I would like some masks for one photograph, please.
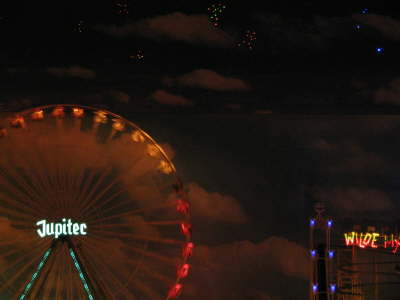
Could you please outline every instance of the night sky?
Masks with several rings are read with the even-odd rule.
[[[400,38],[400,11],[390,7],[361,1],[329,6],[324,2],[258,1],[115,1],[105,1],[29,1],[5,2],[0,4],[0,111],[13,112],[44,104],[74,103],[108,109],[136,123],[163,145],[168,145],[179,174],[187,186],[193,207],[194,238],[197,246],[193,267],[183,299],[248,299],[267,300],[306,299],[308,291],[308,233],[307,220],[313,213],[314,200],[324,200],[340,231],[340,220],[363,223],[368,219],[394,221],[399,210],[398,144],[400,90],[399,64]],[[216,21],[210,17],[209,8],[220,3],[225,6]],[[311,186],[313,197],[306,196]]]

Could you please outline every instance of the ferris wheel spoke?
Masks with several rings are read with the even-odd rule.
[[[2,174],[6,175],[2,178],[7,178],[7,175],[11,176],[15,181],[14,185],[17,189],[18,186],[24,189],[25,193],[26,194],[30,196],[31,198],[40,199],[40,197],[38,193],[33,186],[30,185],[26,180],[20,173],[22,171],[18,171],[14,169],[10,168],[11,169],[6,172],[3,170]],[[7,181],[11,184],[10,180]]]
[[[16,208],[15,210],[6,208],[7,207],[1,206],[0,207],[0,214],[7,214],[7,216],[11,216],[28,220],[32,220],[33,215],[36,215],[36,213],[28,211],[23,210],[25,209],[28,210],[30,209],[26,207],[21,205],[21,207],[10,206]],[[8,198],[1,198],[1,201],[7,202],[4,200]]]
[[[38,162],[40,161],[42,157],[42,152],[41,154],[39,150],[36,150],[36,155],[34,156],[38,159],[29,159],[25,158],[24,163],[29,169],[30,179],[34,181],[35,184],[34,184],[41,194],[45,194],[46,191],[51,184],[49,183],[48,174],[46,177],[46,173],[42,171],[43,169],[48,170],[48,168],[43,168],[43,163],[41,164]],[[47,180],[47,187],[46,184],[46,178]]]
[[[39,240],[35,237],[32,237],[34,236],[28,238],[22,239],[17,236],[14,236],[12,239],[8,238],[6,239],[8,240],[0,240],[0,247],[6,247],[7,245],[19,243],[27,241],[29,241],[33,240],[37,242],[41,242],[41,240]]]
[[[65,286],[62,285],[61,275],[63,272],[62,268],[64,265],[66,260],[65,258],[65,254],[63,250],[65,250],[63,245],[60,249],[59,257],[57,257],[58,259],[56,266],[54,270],[55,284],[56,289],[55,290],[55,299],[60,299],[64,298],[62,293],[64,290]]]
[[[87,223],[89,224],[103,222],[109,220],[118,219],[127,216],[135,215],[141,213],[145,212],[158,210],[168,208],[173,206],[173,204],[161,204],[163,205],[150,206],[143,208],[137,208],[130,210],[126,210],[122,213],[113,215],[111,216],[100,218],[93,218],[88,217],[91,215],[88,215]],[[119,206],[114,206],[108,209],[101,210],[102,214],[105,215],[111,210],[112,210],[118,207]],[[124,205],[129,204],[124,202]]]
[[[23,266],[23,267],[19,268],[17,272],[14,272],[14,274],[8,278],[6,282],[0,287],[0,292],[2,292],[18,278],[30,267],[36,263],[38,263],[36,261],[32,259],[32,260]],[[34,253],[40,252],[38,253],[43,253],[45,249],[45,247],[40,247],[40,246],[35,249],[33,249],[24,254],[20,256],[18,260],[14,261],[12,265],[7,267],[9,268],[7,269],[11,269],[19,263],[28,257],[32,255],[32,251]]]
[[[169,221],[153,221],[147,222],[149,221],[145,221],[138,223],[141,225],[161,226],[169,226],[174,225],[174,226],[179,224],[182,223],[182,220],[173,220]],[[116,223],[112,224],[97,224],[90,226],[93,228],[131,228],[132,226],[132,224],[126,223]]]
[[[77,203],[81,203],[79,202],[84,200],[88,192],[88,189],[93,185],[95,178],[96,173],[90,169],[85,172],[84,171],[83,181],[83,185],[78,194],[77,199]],[[85,177],[85,173],[89,173],[86,179]]]
[[[92,198],[94,193],[98,190],[100,185],[103,183],[106,178],[106,177],[110,175],[112,171],[112,168],[108,168],[102,172],[101,175],[96,181],[94,185],[91,185],[91,189],[85,197],[84,196],[81,202],[81,207],[84,208],[88,205],[88,204]]]
[[[97,203],[97,201],[103,197],[113,186],[117,185],[120,179],[119,177],[118,177],[113,180],[112,180],[110,184],[109,184],[104,188],[96,194],[96,196],[89,200],[82,208],[82,214],[88,209],[90,208],[93,203]]]
[[[95,279],[97,284],[101,287],[100,288],[104,290],[104,292],[106,292],[109,294],[106,296],[111,296],[113,300],[115,297],[107,283],[104,278],[104,274],[102,273],[94,267],[92,262],[89,260],[87,261],[85,261],[87,265],[93,273],[96,273],[91,275],[96,275]],[[101,281],[101,285],[100,283]]]
[[[31,205],[36,207],[39,211],[41,210],[35,202],[31,203],[30,199],[35,198],[40,200],[40,198],[35,197],[35,195],[30,194],[28,191],[19,189],[16,185],[11,183],[8,178],[4,176],[4,172],[0,167],[0,172],[3,173],[2,180],[2,186],[9,190],[11,190],[13,195],[17,195],[22,198],[19,198],[19,202],[29,206]],[[23,200],[22,199],[28,200],[28,202]]]
[[[171,279],[171,278],[165,275],[158,271],[153,269],[151,270],[143,264],[140,264],[139,268],[140,270],[145,272],[149,276],[155,279],[159,280],[164,283],[166,288],[173,285],[176,281],[176,278]]]
[[[114,231],[100,230],[92,229],[91,232],[93,233],[97,233],[101,235],[109,236],[114,237],[118,237],[128,239],[133,239],[146,241],[164,244],[176,244],[183,245],[184,243],[183,241],[179,240],[172,239],[166,238],[155,237],[143,235],[134,234],[126,233],[118,233]]]
[[[126,191],[126,188],[123,188],[119,190],[112,195],[107,198],[106,199],[106,200],[100,203],[100,201],[96,201],[99,203],[93,202],[96,203],[96,206],[92,205],[93,206],[87,206],[85,210],[82,210],[82,215],[84,215],[86,219],[88,216],[92,216],[96,214],[92,213],[97,209],[97,210],[101,210],[101,211],[103,215],[110,210],[108,209],[103,209],[104,206],[111,201]],[[131,203],[131,201],[127,202],[130,203]]]
[[[124,247],[128,250],[147,256],[147,257],[156,259],[161,262],[165,263],[169,265],[175,266],[176,264],[176,262],[172,257],[168,256],[161,255],[151,251],[142,249],[137,247],[125,245]]]
[[[152,289],[146,282],[147,281],[142,280],[139,278],[134,278],[136,279],[132,282],[136,290],[138,290],[147,295],[145,299],[160,300],[162,299],[162,296]]]
[[[45,165],[42,151],[38,150],[33,144],[30,148],[34,152],[33,156],[37,159],[30,158],[30,155],[21,155],[17,158],[22,161],[24,166],[30,169],[28,173],[32,175],[28,177],[34,181],[36,188],[41,188],[41,192],[46,191],[46,186],[44,183],[43,179],[49,180],[49,176],[46,176],[47,173],[40,172],[40,170],[48,170],[50,167]],[[18,165],[13,158],[13,160],[10,160],[11,166]],[[47,186],[51,186],[48,182]],[[8,168],[12,170],[14,168]],[[40,165],[40,160],[42,162]],[[43,164],[45,167],[44,169]]]
[[[86,246],[91,249],[91,254],[97,253],[99,255],[91,255],[90,257],[93,261],[93,263],[97,266],[95,267],[101,268],[101,271],[103,275],[104,276],[110,280],[117,283],[119,287],[123,289],[126,294],[126,291],[128,295],[131,295],[131,293],[127,288],[120,280],[119,278],[114,275],[110,267],[107,267],[107,266],[104,261],[104,255],[108,255],[100,251],[101,248],[95,246],[89,243]]]

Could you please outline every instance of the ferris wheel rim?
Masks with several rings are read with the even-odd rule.
[[[127,124],[134,129],[138,131],[145,136],[146,140],[156,147],[159,152],[164,160],[172,167],[172,172],[168,175],[172,175],[180,188],[182,188],[182,183],[176,172],[175,167],[171,160],[160,145],[146,132],[133,122],[129,120],[122,116],[105,109],[90,106],[75,104],[51,104],[49,105],[44,105],[27,109],[22,110],[14,114],[16,116],[25,116],[36,111],[41,110],[45,110],[59,107],[66,108],[79,108],[84,109],[91,112],[99,111],[103,112],[107,115],[121,120]],[[192,243],[192,239],[185,235],[185,243]],[[188,257],[183,257],[182,264],[186,264],[188,261]],[[176,277],[175,284],[177,285],[181,282],[181,278]],[[190,214],[188,214],[186,219],[190,219]],[[167,299],[171,299],[172,297],[167,296]]]

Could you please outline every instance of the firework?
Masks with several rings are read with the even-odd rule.
[[[225,5],[221,3],[216,3],[218,4],[214,4],[208,8],[209,18],[210,22],[216,27],[220,26],[221,16],[226,7]]]
[[[76,28],[77,32],[82,33],[84,30],[84,21],[80,20],[78,23]]]
[[[138,50],[135,54],[129,56],[129,58],[133,61],[142,61],[144,58],[144,54],[142,50]]]
[[[117,14],[122,16],[126,16],[129,15],[128,0],[119,0],[115,2],[116,10]]]
[[[257,40],[256,33],[255,31],[247,30],[244,35],[244,36],[238,44],[238,47],[246,47],[250,50],[253,50],[255,46],[256,40]]]

